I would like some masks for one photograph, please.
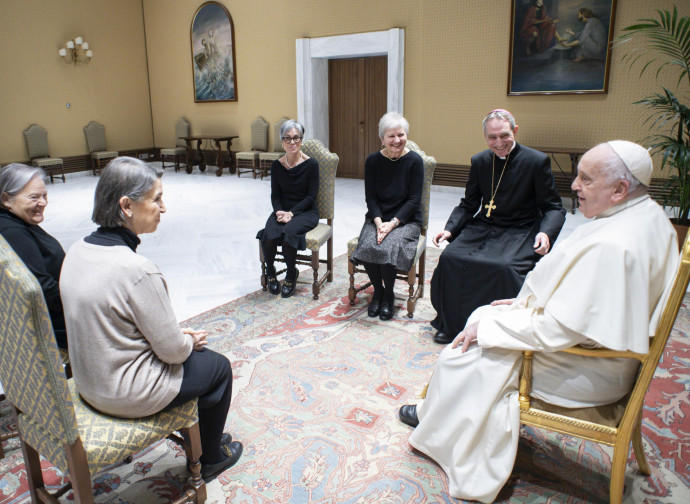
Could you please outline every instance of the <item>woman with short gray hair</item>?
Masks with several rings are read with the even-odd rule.
[[[305,128],[295,120],[287,120],[281,127],[282,146],[286,154],[272,163],[271,170],[271,200],[273,211],[267,220],[264,228],[257,233],[257,237],[260,241],[266,266],[267,288],[271,294],[287,298],[294,294],[299,273],[296,267],[297,251],[306,249],[306,233],[318,225],[319,219],[316,202],[319,185],[319,162],[301,151]],[[281,246],[287,271],[282,287],[279,282],[274,264],[278,246]]]
[[[368,310],[368,316],[388,320],[394,316],[394,286],[397,270],[408,271],[414,262],[421,229],[421,196],[424,179],[423,161],[420,155],[406,147],[409,123],[402,115],[396,112],[390,112],[381,117],[379,124],[379,135],[383,148],[367,157],[365,165],[365,196],[367,211],[357,246],[350,259],[354,264],[363,264],[374,290]]]
[[[3,167],[0,173],[0,196],[2,200],[0,207],[0,233],[39,282],[46,302],[57,344],[60,348],[67,349],[67,340],[63,310],[59,289],[59,279],[65,253],[59,242],[38,225],[44,220],[44,212],[48,203],[46,187],[44,181],[45,173],[41,168],[15,163]]]
[[[154,263],[136,253],[140,234],[154,232],[166,210],[162,197],[163,192],[160,171],[135,158],[119,157],[110,162],[102,173],[95,192],[93,220],[101,227],[70,248],[64,261],[60,286],[70,342],[73,375],[81,396],[96,409],[110,415],[127,418],[144,417],[197,399],[202,450],[201,475],[207,481],[237,462],[242,454],[242,445],[223,432],[232,394],[232,366],[225,356],[205,348],[207,341],[207,331],[179,327],[168,294],[164,278]]]

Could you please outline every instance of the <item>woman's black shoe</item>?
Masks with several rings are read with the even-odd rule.
[[[385,321],[390,320],[393,316],[393,307],[392,303],[390,303],[383,301],[380,308],[379,317],[380,320]]]
[[[377,299],[376,297],[372,297],[372,299],[368,308],[368,316],[373,318],[379,316],[381,305],[381,299]]]
[[[278,295],[280,293],[281,289],[280,284],[275,276],[269,276],[267,279],[267,287],[269,292],[274,295]]]
[[[223,461],[213,464],[202,464],[201,473],[202,478],[207,482],[213,480],[218,474],[231,467],[240,459],[243,449],[243,445],[237,441],[221,446],[221,449],[227,457]]]
[[[284,280],[281,292],[281,298],[287,298],[293,295],[296,287],[297,279],[299,275],[299,271],[295,271],[295,278],[292,280],[287,280],[289,279]]]

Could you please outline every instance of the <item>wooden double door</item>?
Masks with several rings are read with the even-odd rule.
[[[329,60],[329,149],[340,157],[337,176],[352,178],[364,178],[364,165],[367,156],[381,148],[381,142],[378,136],[378,122],[387,109],[387,56],[382,56]]]

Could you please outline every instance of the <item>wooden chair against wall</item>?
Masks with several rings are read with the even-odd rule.
[[[172,158],[176,172],[180,170],[180,159],[186,159],[186,141],[182,138],[189,136],[190,126],[188,121],[183,116],[175,123],[175,147],[169,148],[162,148],[160,151],[160,155],[163,169],[165,169],[165,163],[166,159]],[[184,166],[187,166],[186,161]]]
[[[4,447],[2,443],[7,440],[18,436],[19,432],[15,430],[10,430],[10,431],[0,435],[0,460],[4,458],[5,454]],[[5,401],[5,394],[0,392],[0,401]]]
[[[63,167],[63,159],[50,157],[47,136],[47,131],[37,124],[33,124],[23,132],[27,146],[28,153],[33,165],[44,169],[49,176],[52,183],[54,176],[61,178],[65,183],[65,177]]]
[[[13,407],[17,422],[32,502],[58,503],[57,498],[72,488],[75,504],[94,503],[91,477],[106,467],[122,461],[176,431],[183,433],[185,451],[190,462],[192,477],[188,490],[175,502],[202,503],[206,501],[206,488],[200,472],[201,449],[196,400],[146,418],[126,419],[111,417],[95,410],[82,400],[73,379],[68,380],[64,372],[40,285],[4,239],[0,237],[0,316],[0,378],[7,398]],[[70,483],[52,496],[44,486],[39,453],[70,478]]]
[[[616,351],[605,349],[593,349],[576,346],[563,351],[567,353],[605,359],[616,358],[636,359],[641,363],[634,387],[629,394],[614,404],[589,408],[572,409],[555,406],[530,396],[532,384],[532,360],[534,352],[524,351],[519,386],[520,420],[522,424],[545,428],[553,431],[612,446],[614,450],[612,459],[610,485],[610,503],[618,503],[622,501],[626,465],[631,441],[641,473],[647,476],[652,475],[645,455],[641,435],[641,423],[645,396],[669,337],[687,289],[690,278],[690,238],[686,237],[682,250],[681,262],[672,289],[664,307],[658,328],[650,343],[649,353],[641,354],[628,351]]]
[[[243,151],[235,154],[237,166],[237,175],[240,176],[242,172],[252,172],[254,178],[256,178],[256,174],[258,170],[259,156],[259,152],[266,152],[268,149],[268,124],[260,115],[251,122],[251,151]]]
[[[116,151],[110,151],[106,149],[105,131],[105,127],[101,124],[95,121],[90,121],[83,129],[86,137],[87,145],[90,155],[93,174],[95,175],[99,174],[103,164],[113,158],[117,157],[120,154]]]
[[[434,157],[428,155],[414,142],[408,139],[406,144],[409,149],[419,154],[424,162],[424,182],[422,192],[422,227],[414,262],[409,271],[398,271],[396,278],[408,281],[408,290],[407,309],[409,318],[413,317],[417,301],[424,295],[426,249],[426,236],[429,218],[431,185],[435,168],[437,163]],[[348,241],[348,271],[350,278],[350,285],[347,293],[352,306],[355,302],[357,293],[369,287],[372,284],[368,281],[358,286],[355,285],[355,273],[367,273],[362,267],[356,267],[349,259],[356,249],[358,242],[358,236]]]
[[[289,119],[286,117],[281,117],[273,126],[273,137],[272,152],[263,152],[259,153],[259,161],[258,172],[260,175],[261,180],[263,180],[264,176],[270,174],[270,170],[273,162],[285,154],[285,153],[282,147],[282,139],[280,135],[280,130],[284,122]],[[256,178],[256,172],[253,177]]]
[[[326,219],[326,223],[321,222],[305,236],[306,241],[307,253],[298,253],[296,263],[302,265],[310,265],[313,271],[312,293],[314,299],[318,299],[321,287],[326,281],[333,282],[333,231],[335,179],[339,160],[338,155],[329,151],[318,139],[309,139],[303,142],[302,152],[318,161],[319,165],[319,187],[316,202],[320,221]],[[263,290],[267,290],[267,283],[266,266],[261,243],[259,243],[259,251],[262,268],[261,283]],[[327,243],[327,256],[325,260],[320,258],[320,248]],[[323,275],[319,276],[319,264],[326,264],[326,270]],[[276,262],[285,262],[280,250],[276,258]],[[283,273],[284,269],[276,273]]]

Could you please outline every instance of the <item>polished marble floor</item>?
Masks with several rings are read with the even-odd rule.
[[[141,236],[142,242],[137,251],[155,262],[164,274],[177,317],[181,321],[252,292],[260,288],[260,267],[256,235],[271,211],[270,196],[270,179],[255,180],[248,174],[216,177],[211,167],[202,173],[196,168],[190,175],[183,171],[176,173],[168,167],[163,178],[164,198],[167,210],[156,233]],[[98,179],[89,173],[67,175],[67,182],[48,183],[49,203],[45,214],[44,229],[57,238],[66,250],[75,242],[96,228],[90,219],[95,185]],[[337,178],[334,229],[334,256],[345,253],[347,241],[358,234],[366,211],[362,180]],[[429,236],[442,230],[450,212],[463,195],[464,189],[432,186]],[[585,219],[581,215],[568,213],[562,237]],[[570,205],[570,198],[565,198],[564,205]]]

